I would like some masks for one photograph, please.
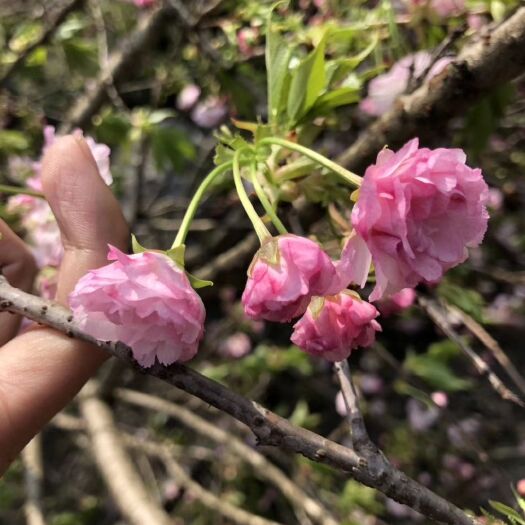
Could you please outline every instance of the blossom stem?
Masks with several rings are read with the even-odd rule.
[[[46,199],[43,193],[33,190],[26,188],[19,187],[15,186],[4,185],[0,185],[0,193],[10,194],[11,195],[21,194],[36,197]]]
[[[184,244],[190,227],[198,207],[205,193],[216,178],[221,174],[226,172],[232,168],[232,162],[230,161],[218,166],[211,171],[204,179],[196,191],[188,207],[184,216],[180,227],[171,248],[175,248]]]
[[[272,222],[280,234],[287,234],[288,232],[286,228],[278,216],[267,196],[265,191],[258,180],[256,164],[252,163],[250,168],[251,170],[251,180],[258,198],[267,214],[270,218]]]
[[[360,187],[362,183],[362,177],[346,169],[320,154],[302,145],[283,139],[275,137],[268,137],[260,140],[257,144],[261,145],[268,144],[281,146],[291,150],[296,151],[309,158],[321,165],[332,171],[341,177],[347,182],[353,186]]]
[[[240,155],[245,149],[245,148],[235,151],[233,162],[233,175],[234,181],[239,198],[248,216],[252,223],[256,233],[261,243],[268,238],[272,236],[261,219],[258,215],[249,198],[243,183],[242,180],[240,168]]]

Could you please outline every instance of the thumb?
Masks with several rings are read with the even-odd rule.
[[[82,137],[72,135],[59,138],[46,152],[42,162],[42,183],[45,196],[58,222],[65,251],[60,269],[57,294],[57,301],[67,304],[67,297],[80,277],[90,270],[106,264],[107,244],[112,244],[123,250],[127,249],[129,234],[128,227],[122,214],[119,204],[99,174],[97,166],[88,146]]]

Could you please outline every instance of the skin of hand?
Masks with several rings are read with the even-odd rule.
[[[60,410],[71,400],[107,357],[103,351],[86,343],[72,339],[50,328],[36,326],[15,337],[21,320],[8,313],[1,313],[0,318],[0,365],[0,475],[4,473],[11,462],[34,435]],[[81,137],[65,136],[57,140],[44,156],[42,163],[42,180],[44,194],[58,222],[64,247],[64,257],[60,267],[56,300],[66,306],[69,294],[80,277],[90,270],[107,264],[107,245],[111,244],[122,250],[127,250],[129,235],[128,227],[115,198],[100,176],[96,164],[86,143]],[[4,223],[0,221],[0,268],[10,283],[29,292],[37,270],[29,249]]]

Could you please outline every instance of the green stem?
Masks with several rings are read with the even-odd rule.
[[[20,194],[32,196],[45,199],[45,197],[43,193],[33,190],[26,188],[19,187],[6,185],[0,185],[0,193],[3,193],[13,195]]]
[[[233,162],[233,175],[234,181],[239,198],[248,216],[252,223],[256,233],[261,243],[268,238],[272,236],[257,213],[250,200],[247,194],[242,181],[240,169],[240,155],[245,149],[245,148],[235,151]]]
[[[259,140],[258,144],[260,145],[265,144],[281,146],[290,150],[296,151],[311,159],[342,177],[342,178],[353,186],[360,187],[362,183],[362,177],[344,168],[338,164],[310,149],[301,145],[284,139],[273,137],[270,137]]]
[[[277,214],[267,196],[265,191],[262,187],[258,179],[257,174],[256,164],[252,162],[251,167],[251,179],[254,186],[255,191],[261,203],[267,214],[270,218],[272,222],[280,234],[287,234],[288,232],[286,228],[279,218]]]
[[[180,227],[173,243],[172,248],[175,248],[184,244],[188,232],[198,207],[204,195],[217,176],[231,169],[232,165],[231,161],[218,166],[209,173],[202,182],[195,193],[188,207],[184,216]]]

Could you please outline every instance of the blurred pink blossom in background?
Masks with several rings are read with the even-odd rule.
[[[426,51],[421,51],[404,57],[393,65],[390,70],[372,79],[368,85],[368,95],[360,102],[360,109],[366,113],[373,116],[380,116],[391,108],[397,97],[401,95],[405,92],[412,77],[417,78],[423,74],[431,64],[431,55]],[[442,72],[445,68],[453,59],[445,57],[438,60],[430,69],[424,79],[429,79]]]

